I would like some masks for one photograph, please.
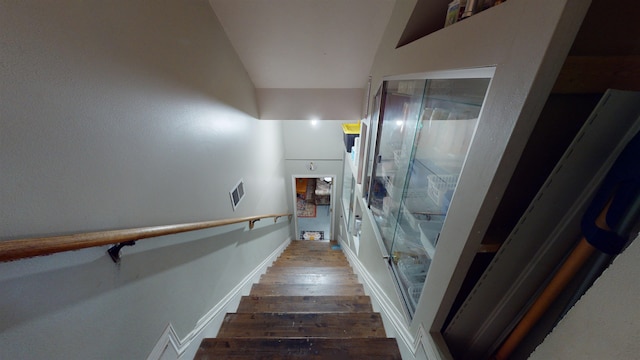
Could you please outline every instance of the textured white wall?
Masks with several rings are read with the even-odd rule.
[[[637,261],[640,257],[640,236],[625,251],[616,258],[612,264],[567,314],[529,358],[533,360],[574,359],[637,359],[640,352],[640,313],[638,309],[638,299],[640,299],[640,265]]]
[[[401,75],[495,66],[495,71],[456,193],[464,196],[454,196],[437,251],[447,255],[436,256],[431,265],[427,283],[429,291],[424,293],[410,327],[415,334],[420,323],[431,331],[439,331],[470,265],[532,129],[544,104],[589,4],[589,0],[544,0],[533,2],[522,0],[511,0],[437,32],[396,49],[397,40],[412,10],[411,2],[397,2],[372,67],[372,97],[385,76]]]
[[[347,121],[331,120],[320,120],[313,123],[309,120],[293,120],[282,122],[285,151],[285,159],[290,160],[342,160],[345,149],[343,138],[342,124],[347,123],[354,123],[358,120]]]
[[[439,332],[511,176],[529,135],[533,128],[589,5],[590,0],[542,0],[533,2],[524,0],[511,0],[397,49],[397,42],[413,9],[414,0],[396,2],[393,12],[372,66],[372,98],[385,77],[495,66],[494,74],[456,193],[453,199],[434,260],[431,265],[421,300],[410,324],[410,331],[415,337],[421,325],[429,332]],[[372,272],[381,267],[381,259],[375,242],[361,241],[359,258]],[[376,279],[384,289],[391,288],[391,278],[380,274]],[[367,231],[368,223],[363,223],[363,234]],[[439,351],[426,344],[430,351]],[[396,294],[386,293],[390,298]]]
[[[2,13],[3,56],[6,67],[2,72],[1,195],[2,200],[0,222],[3,237],[129,226],[149,225],[229,216],[229,207],[219,205],[228,202],[228,192],[242,175],[250,188],[261,184],[247,170],[269,176],[278,165],[264,158],[280,157],[280,132],[276,123],[254,121],[257,113],[253,86],[206,1],[156,3],[140,1],[69,3],[30,1],[23,2],[5,1]],[[260,211],[259,203],[274,204],[274,199],[261,200],[272,192],[249,192],[245,208]],[[46,223],[33,220],[46,217]]]
[[[331,175],[335,176],[335,197],[332,201],[334,224],[334,233],[331,238],[335,238],[336,230],[338,224],[336,217],[338,213],[335,209],[340,205],[340,200],[342,185],[343,160],[345,148],[343,139],[342,124],[355,121],[321,120],[313,123],[309,120],[291,120],[289,121],[282,121],[282,125],[285,154],[285,166],[287,197],[289,203],[293,206],[294,201],[292,176],[313,177]],[[310,162],[314,162],[315,170],[309,170],[307,166]],[[297,238],[294,230],[292,237]]]
[[[178,1],[0,1],[0,239],[167,224],[287,211],[281,122],[258,121],[254,87],[206,0]],[[290,234],[287,222],[248,231],[245,225],[142,241],[133,248],[124,248],[122,264],[116,267],[106,255],[104,247],[0,264],[0,358],[124,358],[145,358],[170,321],[181,338],[194,328],[198,320]],[[246,198],[233,213],[228,193],[241,177],[245,180]]]
[[[293,120],[305,119],[309,120],[313,118],[325,120],[330,119],[341,119],[346,122],[355,122],[363,116],[362,111],[365,94],[363,88],[351,89],[256,89],[260,112],[260,119]]]

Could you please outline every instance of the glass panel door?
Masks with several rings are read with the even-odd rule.
[[[383,84],[378,90],[375,96],[374,106],[371,118],[370,117],[369,136],[368,153],[366,157],[366,162],[364,170],[364,177],[363,186],[365,187],[363,197],[367,204],[369,204],[369,191],[371,187],[372,174],[373,172],[377,150],[379,141],[376,135],[380,133],[380,120],[383,91],[385,85]]]
[[[421,106],[426,80],[386,81],[384,85],[383,104],[379,127],[380,131],[377,143],[377,150],[374,162],[370,191],[369,205],[380,230],[387,251],[391,254],[395,235],[403,236],[402,230],[396,231],[400,214],[402,194],[410,167],[410,162],[416,130],[420,118]]]
[[[486,78],[467,79],[387,80],[383,86],[380,123],[371,181],[369,205],[381,234],[384,245],[390,255],[390,265],[410,314],[414,312],[427,276],[431,261],[437,254],[437,245],[440,240],[440,235],[475,129],[490,79]]]
[[[350,166],[348,156],[349,158],[350,154],[345,152],[343,164],[342,199],[343,213],[347,220],[347,229],[350,225],[351,215],[353,212],[353,202],[352,200],[354,192],[354,177]]]

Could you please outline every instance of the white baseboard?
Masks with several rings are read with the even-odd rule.
[[[220,325],[224,317],[228,311],[227,309],[231,304],[237,305],[243,293],[247,293],[251,287],[274,261],[281,254],[291,241],[291,238],[288,238],[238,284],[222,299],[197,322],[195,328],[191,331],[182,339],[178,336],[171,323],[168,324],[158,341],[147,358],[147,360],[161,360],[185,358],[193,358],[202,339],[208,336],[215,336],[217,329],[214,324]]]
[[[402,310],[397,308],[377,282],[374,277],[370,274],[351,249],[341,240],[341,246],[348,260],[352,266],[361,277],[365,288],[375,302],[379,304],[381,315],[386,318],[392,326],[398,340],[402,341],[402,345],[412,353],[414,359],[420,347],[424,349],[428,359],[446,359],[447,355],[443,356],[442,352],[435,346],[435,342],[431,335],[420,325],[415,335],[411,333],[408,323]]]

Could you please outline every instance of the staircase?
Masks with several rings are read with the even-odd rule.
[[[293,241],[261,278],[259,283],[253,285],[250,295],[242,298],[236,313],[227,314],[216,338],[204,339],[194,359],[402,359],[395,339],[386,337],[380,314],[373,312],[370,299],[352,271],[343,253],[334,243],[326,241]]]

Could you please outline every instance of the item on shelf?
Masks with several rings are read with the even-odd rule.
[[[407,221],[400,220],[400,226],[398,226],[398,232],[402,232],[399,234],[404,238],[407,243],[411,244],[410,247],[414,247],[414,245],[416,249],[412,251],[420,255],[424,253],[424,249],[420,246],[418,246],[418,239],[420,238],[420,234],[419,230],[417,226],[412,226],[412,224]]]
[[[344,123],[342,125],[344,136],[343,135],[345,146],[347,152],[351,152],[356,138],[359,137],[360,127],[360,123]]]
[[[361,222],[362,224],[361,216],[359,215],[355,215],[354,234],[352,235],[357,236],[359,236],[361,229]]]
[[[393,151],[394,163],[396,167],[400,167],[401,163],[402,155],[402,151],[400,150],[395,150]]]
[[[426,121],[430,120],[433,113],[434,109],[429,107],[425,107],[422,114],[421,119],[424,123],[425,119]]]
[[[473,15],[477,12],[478,3],[482,1],[483,0],[467,0],[467,5],[466,3],[465,9],[461,16],[461,19],[464,19]]]
[[[351,149],[350,153],[352,161],[355,167],[357,168],[359,160],[360,139],[360,137],[359,136],[354,139],[354,143]]]
[[[439,237],[440,231],[443,225],[443,222],[437,221],[420,221],[419,226],[421,237],[422,242],[426,245],[427,243],[434,247],[436,246]]]
[[[450,113],[448,110],[440,108],[435,108],[431,111],[431,115],[430,120],[447,120],[449,117]]]
[[[467,5],[467,1],[469,0],[460,0],[460,4],[457,21],[460,21],[465,10]]]
[[[398,250],[393,251],[392,255],[394,263],[398,264],[403,259],[412,263],[423,264],[429,264],[430,260],[429,255],[423,245],[413,242],[418,240],[419,234],[415,235],[410,239],[406,239],[404,234],[399,235],[396,231],[397,239],[396,243]]]
[[[417,228],[418,224],[418,220],[415,217],[407,207],[404,203],[401,207],[401,214],[403,221],[407,223],[410,227],[415,228]]]
[[[467,5],[461,16],[461,19],[469,17],[497,5],[506,1],[507,0],[468,0]]]
[[[449,190],[453,190],[457,184],[458,179],[458,175],[427,175],[428,184],[427,193],[433,202],[439,207],[443,207],[445,198],[445,193]]]
[[[397,265],[400,280],[406,287],[406,291],[405,295],[408,299],[414,309],[417,305],[427,274],[431,259],[425,256],[420,258],[408,257],[404,257],[399,260]]]
[[[485,8],[486,9],[496,6],[506,1],[507,0],[485,0],[484,4]]]
[[[397,93],[400,94],[411,95],[415,94],[416,90],[416,82],[412,80],[408,80],[410,81],[400,81],[398,82]],[[404,106],[404,110],[406,113],[406,108],[409,104],[405,103]]]
[[[409,287],[414,286],[420,286],[425,282],[426,278],[426,270],[422,271],[425,268],[416,265],[409,268],[408,273],[404,271],[400,270],[401,279],[405,285]],[[416,272],[410,272],[414,270]]]
[[[459,16],[460,12],[460,0],[453,0],[453,1],[449,3],[445,23],[445,27],[446,27],[453,24],[458,21]]]
[[[423,284],[426,278],[427,272],[431,261],[428,257],[424,256],[419,258],[409,257],[405,257],[401,258],[398,262],[398,269],[400,274],[403,281],[408,286],[419,286]]]
[[[414,308],[416,308],[421,294],[422,289],[422,285],[416,286],[412,286],[408,287],[408,296],[413,307]]]

